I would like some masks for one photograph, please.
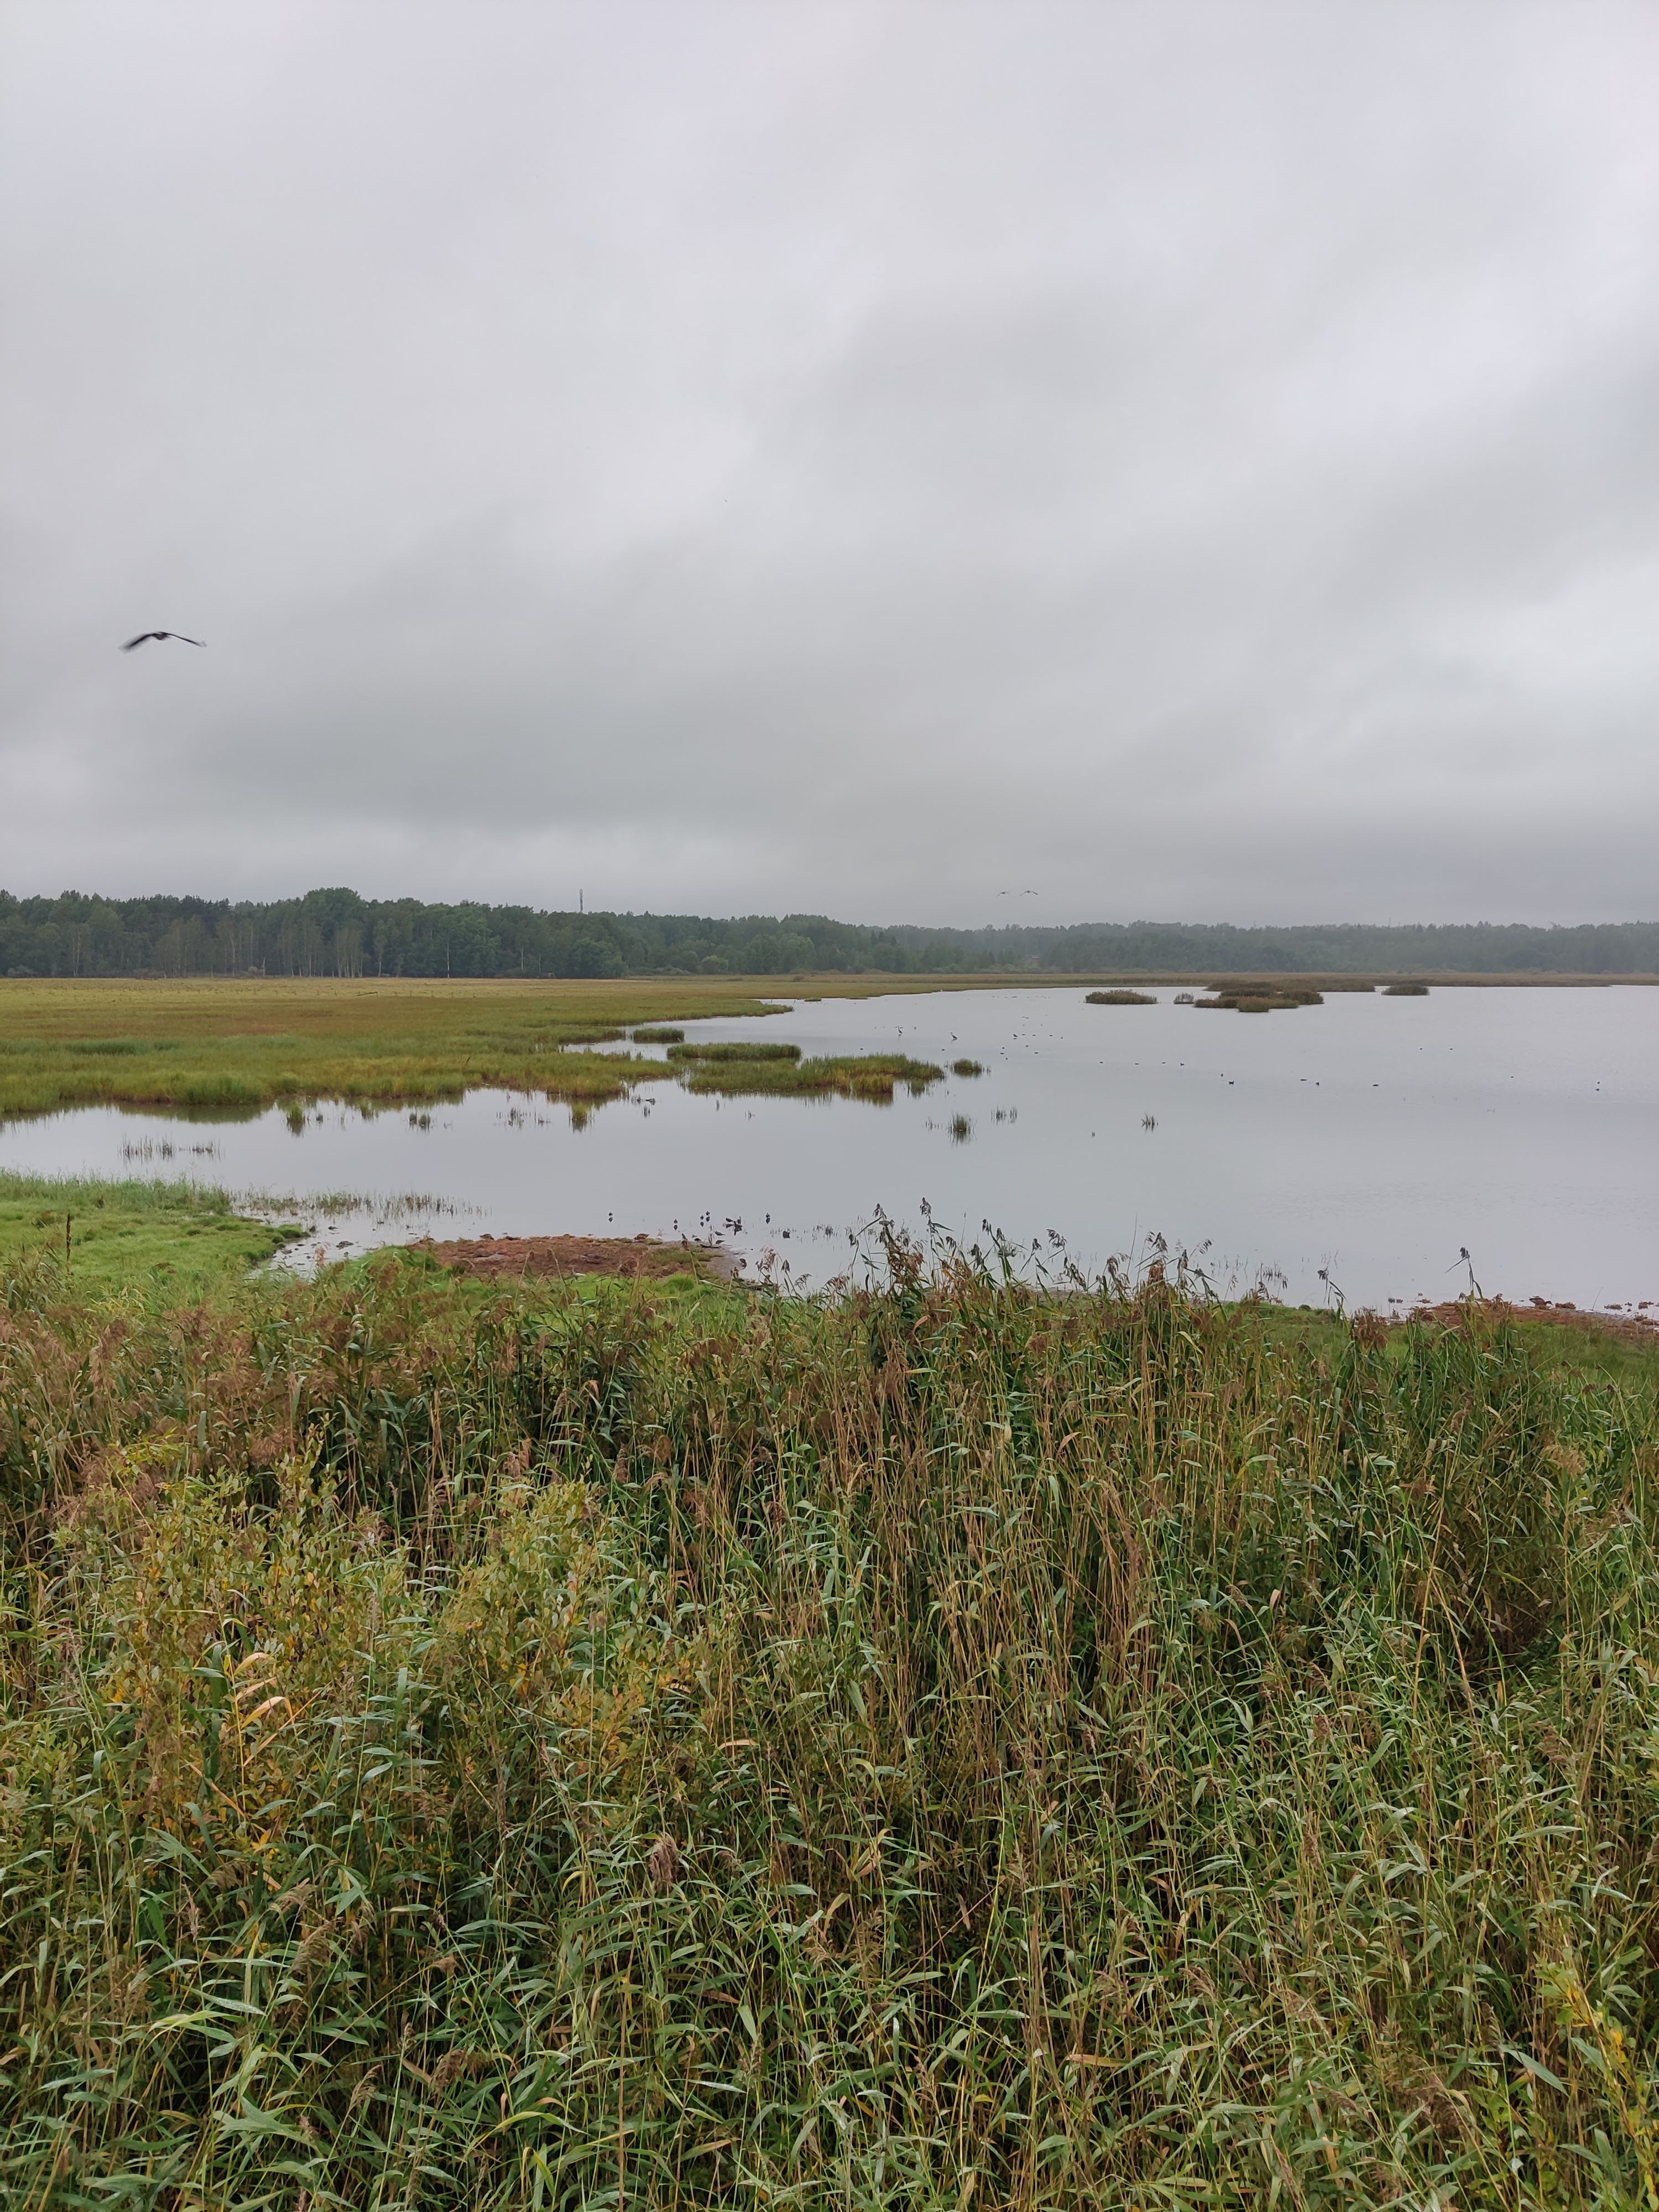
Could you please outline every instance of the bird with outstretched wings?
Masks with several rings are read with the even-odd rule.
[[[204,647],[204,641],[164,629],[156,629],[139,634],[125,643],[118,648],[125,653],[129,653],[146,641],[173,639],[198,647]]]

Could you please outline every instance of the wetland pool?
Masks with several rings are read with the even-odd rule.
[[[769,1264],[811,1287],[844,1271],[878,1208],[915,1234],[927,1225],[984,1243],[984,1224],[1096,1272],[1114,1255],[1146,1261],[1158,1236],[1194,1256],[1218,1291],[1237,1293],[1259,1281],[1291,1301],[1399,1307],[1467,1288],[1463,1248],[1486,1291],[1600,1307],[1659,1301],[1659,988],[1434,988],[1425,999],[1332,993],[1322,1006],[1253,1016],[1178,1006],[1170,988],[1150,1006],[1090,1006],[1083,986],[801,1001],[781,1016],[687,1024],[689,1038],[793,1040],[809,1054],[898,1051],[943,1065],[973,1058],[986,1070],[882,1105],[854,1099],[693,1096],[674,1083],[647,1084],[576,1125],[565,1105],[495,1091],[417,1110],[313,1108],[296,1133],[278,1109],[237,1123],[88,1108],[0,1127],[0,1166],[34,1174],[188,1176],[235,1190],[293,1194],[313,1228],[299,1261],[419,1236],[573,1233],[717,1238],[744,1256],[751,1279]],[[346,1191],[371,1202],[349,1210],[315,1204],[318,1195]]]

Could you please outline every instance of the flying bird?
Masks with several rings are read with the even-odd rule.
[[[125,653],[129,653],[146,641],[173,639],[198,647],[204,647],[204,641],[163,629],[157,629],[139,634],[125,643],[118,648]]]

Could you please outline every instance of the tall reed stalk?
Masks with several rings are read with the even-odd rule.
[[[1334,1327],[1316,1343],[1268,1309],[1216,1310],[1165,1285],[1041,1293],[959,1258],[933,1277],[897,1245],[882,1288],[823,1303],[481,1290],[396,1263],[168,1311],[131,1298],[76,1304],[50,1267],[14,1273],[0,1326],[6,1679],[0,1737],[0,2196],[18,2207],[798,2207],[1656,2206],[1658,2203],[1659,1620],[1652,1395],[1545,1372],[1518,1335],[1473,1304],[1458,1328]]]

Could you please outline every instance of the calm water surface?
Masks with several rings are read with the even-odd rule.
[[[790,1038],[809,1053],[901,1049],[927,1060],[980,1059],[988,1071],[894,1103],[693,1097],[673,1085],[650,1085],[575,1127],[564,1107],[491,1091],[418,1115],[321,1109],[296,1136],[275,1109],[246,1124],[209,1125],[93,1109],[0,1127],[0,1167],[56,1173],[190,1175],[240,1190],[428,1196],[453,1211],[311,1212],[329,1254],[419,1232],[720,1234],[756,1267],[769,1251],[809,1283],[836,1274],[876,1208],[918,1230],[924,1200],[944,1229],[978,1239],[987,1221],[1022,1244],[1057,1233],[1083,1266],[1146,1250],[1155,1232],[1199,1255],[1219,1288],[1246,1287],[1265,1272],[1294,1300],[1328,1297],[1322,1268],[1353,1305],[1450,1295],[1466,1282],[1464,1246],[1486,1290],[1598,1305],[1659,1298],[1659,989],[1437,989],[1424,1000],[1333,994],[1322,1006],[1254,1017],[1177,1007],[1166,989],[1154,1008],[1091,1007],[1079,989],[998,990],[800,1004],[783,1017],[691,1025],[698,1036]]]

